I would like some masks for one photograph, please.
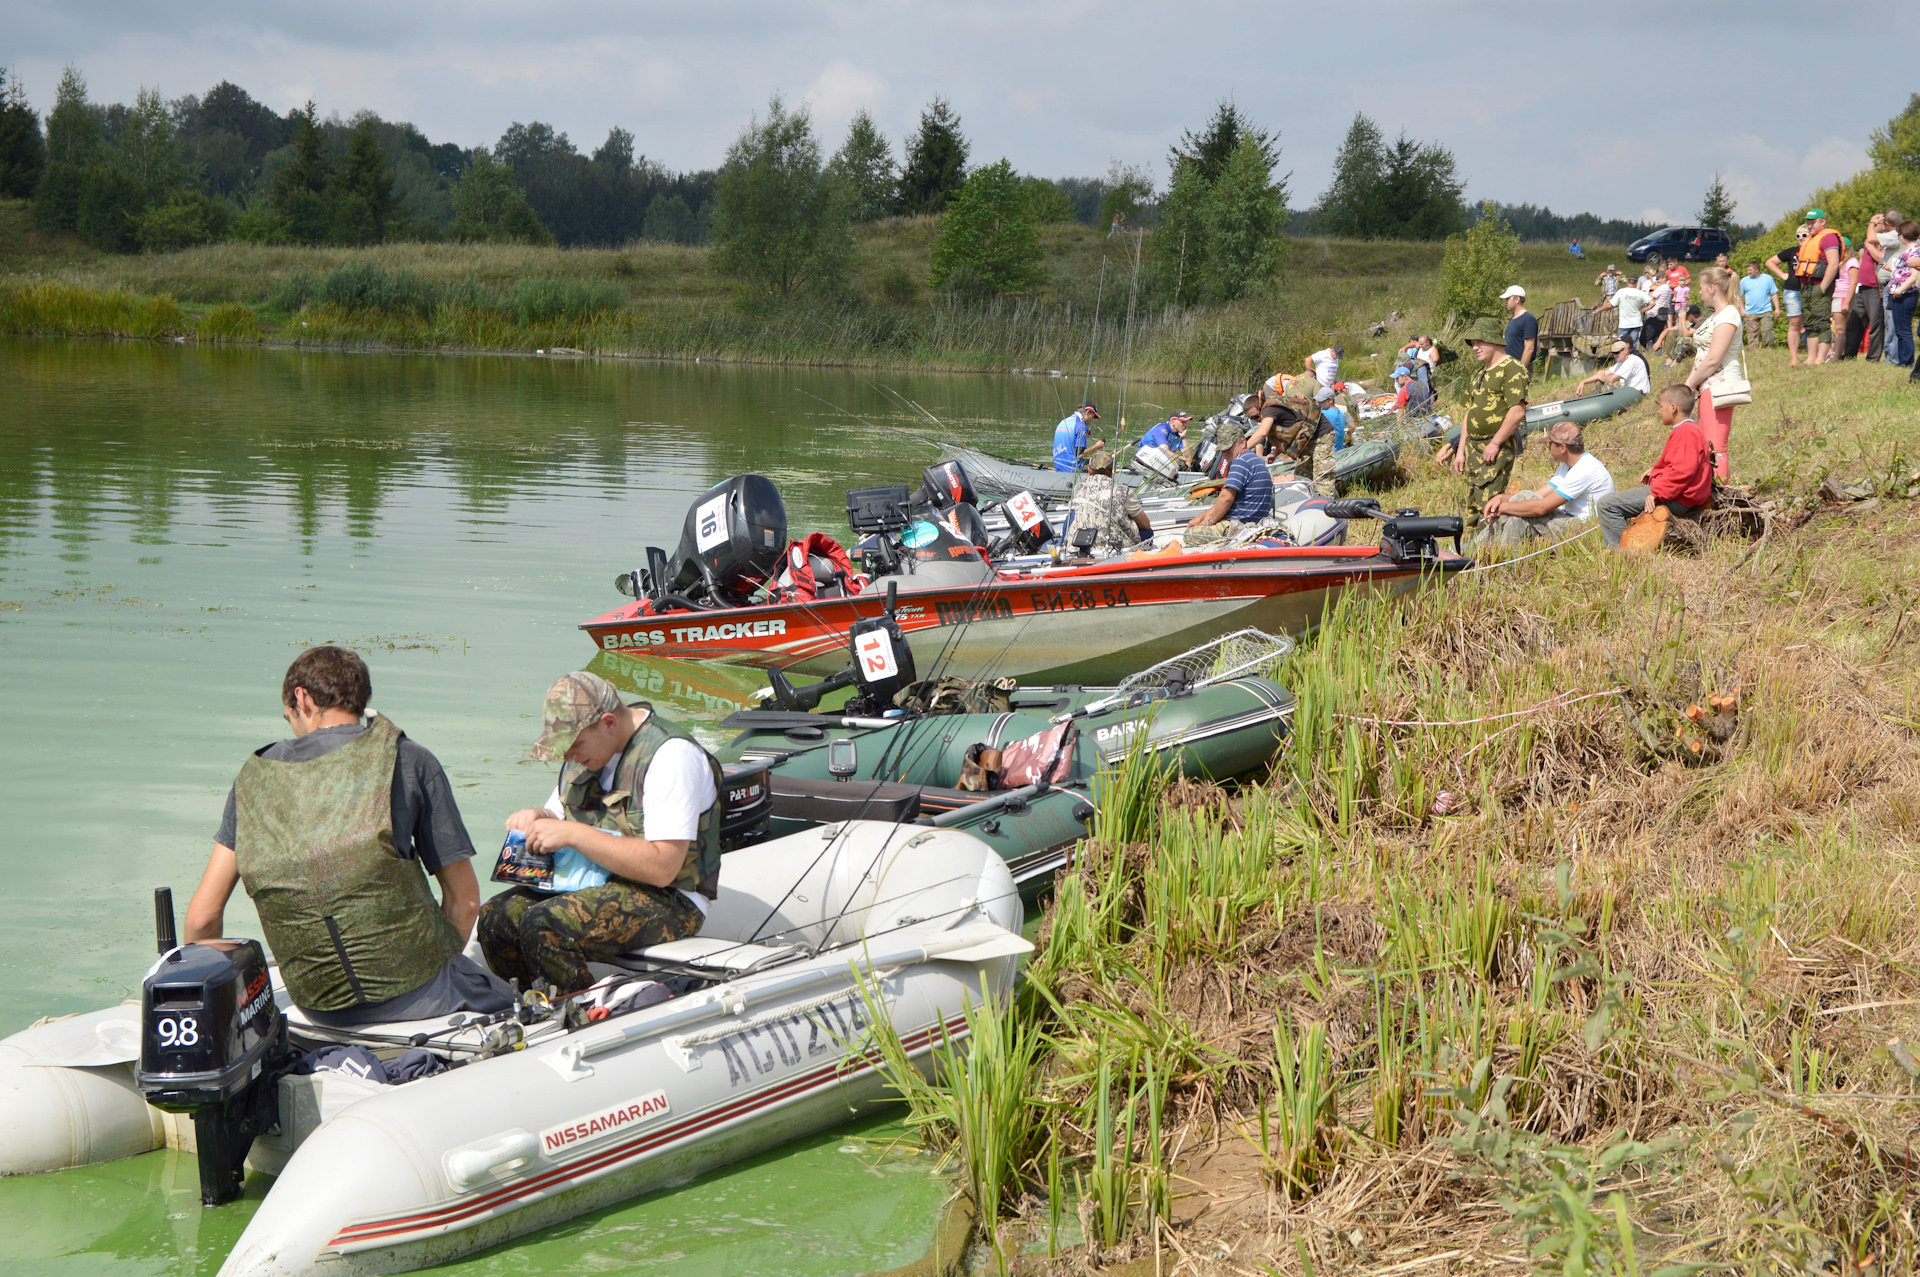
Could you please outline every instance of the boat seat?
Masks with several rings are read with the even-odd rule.
[[[622,954],[618,965],[628,969],[667,969],[734,976],[748,974],[802,956],[804,951],[797,945],[765,945],[740,942],[723,936],[696,936],[642,948]]]
[[[852,819],[878,820],[893,823],[909,823],[919,818],[921,787],[909,784],[853,778],[846,781],[814,779],[784,775],[776,771],[771,776],[773,817],[820,823],[834,823]]]

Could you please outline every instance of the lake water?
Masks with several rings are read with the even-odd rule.
[[[595,657],[577,623],[620,603],[611,581],[652,543],[673,549],[690,499],[716,480],[752,469],[780,485],[795,532],[820,527],[844,539],[847,487],[915,480],[941,437],[1038,458],[1080,386],[1072,377],[963,378],[516,358],[328,354],[147,344],[0,341],[0,806],[11,814],[0,917],[0,1031],[130,998],[153,954],[151,889],[169,884],[182,913],[210,849],[225,792],[247,752],[285,734],[277,692],[288,661],[313,642],[343,642],[368,658],[378,707],[443,761],[486,872],[506,813],[544,798],[551,770],[526,759],[548,682]],[[924,1160],[892,1150],[898,1122],[884,1116],[480,1256],[453,1271],[555,1273],[640,1268],[695,1274],[854,1272],[903,1263],[923,1252],[946,1187]],[[202,1213],[190,1157],[158,1153],[84,1171],[0,1182],[0,1267],[11,1273],[213,1273],[251,1212],[249,1201]],[[598,667],[698,730],[741,702],[757,683],[746,673],[624,662]],[[225,915],[228,934],[260,934],[242,892]],[[1166,412],[1146,401],[1129,414],[1134,437]]]

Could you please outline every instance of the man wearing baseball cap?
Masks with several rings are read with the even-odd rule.
[[[660,719],[646,703],[624,704],[615,688],[599,675],[578,670],[555,681],[546,694],[542,732],[531,752],[537,760],[562,762],[558,782],[545,807],[517,811],[505,821],[508,830],[523,833],[528,851],[553,855],[556,891],[517,886],[487,902],[481,912],[477,934],[488,964],[500,976],[529,982],[542,978],[563,995],[593,984],[587,963],[696,934],[717,891],[721,848],[721,770],[716,761],[681,729]]]
[[[1192,416],[1182,411],[1171,413],[1168,419],[1153,426],[1142,438],[1136,446],[1136,451],[1155,446],[1165,447],[1177,456],[1184,455],[1186,447],[1186,433]]]
[[[1087,422],[1101,417],[1091,401],[1082,404],[1057,424],[1053,441],[1053,455],[1056,472],[1076,472],[1081,466],[1081,459],[1090,447],[1104,447],[1103,441],[1095,440],[1089,443]]]
[[[1511,285],[1502,293],[1502,301],[1511,316],[1504,330],[1504,348],[1509,357],[1519,362],[1523,368],[1530,369],[1537,350],[1539,321],[1525,306],[1526,290],[1518,285]]]
[[[1463,336],[1479,363],[1466,398],[1467,407],[1458,445],[1451,451],[1450,463],[1455,472],[1464,474],[1467,480],[1465,522],[1469,530],[1478,528],[1488,501],[1506,488],[1518,450],[1518,432],[1526,413],[1529,378],[1525,367],[1507,355],[1502,327],[1494,318],[1476,319]]]
[[[1215,438],[1227,467],[1220,492],[1213,505],[1186,525],[1191,539],[1217,538],[1231,535],[1249,524],[1267,518],[1272,510],[1273,487],[1271,473],[1258,454],[1248,449],[1248,426],[1243,420],[1230,418],[1219,427]]]
[[[1651,393],[1650,374],[1645,360],[1625,340],[1617,340],[1610,346],[1610,353],[1614,361],[1612,365],[1592,373],[1577,384],[1574,391],[1575,397],[1588,393],[1590,386],[1604,392],[1625,384],[1644,395]]]

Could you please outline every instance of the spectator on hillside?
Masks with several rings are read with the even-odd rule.
[[[1823,362],[1832,363],[1842,357],[1846,330],[1846,319],[1853,291],[1857,284],[1859,269],[1858,247],[1849,238],[1842,235],[1842,263],[1834,285],[1830,310],[1832,322],[1831,337],[1825,348],[1826,352]]]
[[[1676,290],[1690,286],[1691,280],[1691,273],[1680,259],[1675,259],[1668,262],[1664,274],[1664,281],[1672,288]]]
[[[1417,357],[1420,367],[1415,368],[1416,374],[1431,388],[1433,371],[1437,368],[1440,358],[1440,350],[1431,335],[1422,335],[1419,339],[1420,350]]]
[[[1649,261],[1644,267],[1636,282],[1637,287],[1651,295],[1656,282],[1653,263]]]
[[[1897,233],[1897,248],[1882,262],[1886,266],[1885,305],[1887,318],[1886,359],[1897,366],[1911,366],[1915,361],[1913,326],[1916,302],[1920,300],[1920,223],[1910,219],[1901,224]]]
[[[1501,544],[1517,544],[1539,536],[1557,536],[1593,518],[1595,500],[1615,491],[1614,479],[1604,464],[1585,450],[1583,433],[1578,423],[1558,422],[1547,433],[1547,452],[1557,468],[1540,491],[1524,490],[1511,495],[1495,495],[1485,505],[1482,538]]]
[[[1805,214],[1803,224],[1807,232],[1796,254],[1795,273],[1800,285],[1802,313],[1802,330],[1808,345],[1807,362],[1816,365],[1824,363],[1832,351],[1834,342],[1832,322],[1833,300],[1842,266],[1842,236],[1827,228],[1826,215],[1822,209],[1812,208]]]
[[[1886,228],[1885,214],[1876,213],[1871,217],[1858,250],[1856,279],[1850,288],[1840,358],[1851,359],[1860,354],[1864,338],[1866,358],[1871,361],[1880,359],[1884,352],[1884,310],[1881,286],[1881,268],[1886,250],[1881,237]]]
[[[1617,337],[1633,348],[1639,345],[1643,330],[1645,309],[1652,304],[1651,293],[1637,285],[1620,287],[1612,296],[1611,302],[1617,309]],[[1596,311],[1606,308],[1604,302]]]
[[[1511,285],[1502,293],[1502,301],[1510,316],[1505,329],[1505,349],[1508,356],[1530,369],[1537,351],[1539,321],[1525,306],[1526,290],[1518,285]]]
[[[1610,390],[1621,385],[1626,385],[1644,394],[1651,393],[1650,375],[1645,358],[1624,340],[1618,340],[1610,347],[1614,362],[1610,367],[1599,370],[1580,381],[1573,390],[1575,398],[1588,393],[1590,386],[1602,391]]]
[[[1584,253],[1578,240],[1577,239],[1570,243],[1568,250],[1572,256],[1578,259],[1584,260]]]
[[[1748,343],[1770,347],[1773,343],[1775,319],[1780,310],[1779,289],[1774,278],[1762,273],[1759,261],[1749,261],[1746,266],[1746,273],[1739,283],[1744,311],[1745,338]]]
[[[1596,285],[1602,288],[1604,298],[1611,299],[1623,281],[1623,277],[1614,264],[1609,263],[1606,268],[1595,280]]]
[[[1713,479],[1709,446],[1698,424],[1690,417],[1696,394],[1685,385],[1677,384],[1662,390],[1658,403],[1661,420],[1671,430],[1658,460],[1640,479],[1641,486],[1601,497],[1595,503],[1605,545],[1618,549],[1622,533],[1633,518],[1652,511],[1657,504],[1664,506],[1674,515],[1687,518],[1705,504],[1711,495]]]
[[[1787,320],[1787,344],[1789,352],[1789,366],[1799,366],[1803,323],[1801,280],[1797,273],[1799,252],[1811,232],[1809,226],[1804,223],[1795,231],[1795,244],[1781,250],[1766,260],[1767,270],[1780,281],[1782,306]],[[1811,344],[1807,351],[1811,363]]]
[[[1331,388],[1338,379],[1340,362],[1344,355],[1344,346],[1334,345],[1309,354],[1304,361],[1305,370],[1313,375],[1320,385]]]
[[[1716,255],[1715,264],[1719,269],[1731,269],[1729,256],[1727,252],[1722,252]]]
[[[1893,259],[1904,251],[1898,232],[1906,217],[1896,208],[1887,210],[1882,219],[1882,225],[1877,237],[1882,251],[1876,267],[1881,287],[1883,318],[1883,339],[1881,343],[1881,358],[1888,363],[1896,362],[1891,358],[1890,343],[1884,332],[1891,324],[1891,274],[1894,263]]]
[[[1666,330],[1673,318],[1672,287],[1662,279],[1655,285],[1652,295],[1652,305],[1645,319],[1640,343],[1643,349],[1657,349]]]
[[[1734,406],[1714,404],[1715,386],[1731,386],[1734,391],[1744,390],[1746,379],[1743,326],[1736,300],[1738,295],[1731,272],[1715,267],[1702,272],[1701,289],[1708,311],[1693,328],[1695,363],[1684,383],[1699,395],[1697,417],[1713,452],[1716,475],[1723,480],[1730,478],[1729,442]]]
[[[1433,394],[1427,384],[1406,365],[1400,365],[1393,370],[1393,380],[1396,390],[1394,408],[1398,422],[1404,424],[1410,416],[1418,418],[1430,415],[1433,407]]]
[[[1332,432],[1326,454],[1324,466],[1318,465],[1318,454],[1316,454],[1316,469],[1324,476],[1330,471],[1333,451],[1345,448],[1349,417],[1346,409],[1337,405],[1335,392],[1331,388],[1321,387],[1315,393],[1314,398],[1316,407],[1331,427]],[[1335,495],[1331,491],[1322,495]]]

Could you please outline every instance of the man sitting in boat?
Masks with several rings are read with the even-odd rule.
[[[1186,458],[1188,424],[1191,420],[1191,415],[1184,412],[1173,412],[1168,419],[1156,424],[1144,435],[1135,448],[1136,452],[1155,446],[1164,447],[1177,457]]]
[[[523,833],[529,852],[554,855],[553,890],[517,886],[487,901],[479,917],[478,937],[489,966],[501,977],[545,981],[564,994],[592,985],[588,961],[605,961],[628,951],[695,935],[717,893],[721,848],[720,767],[702,747],[643,703],[625,705],[611,683],[590,672],[576,671],[556,680],[546,695],[543,730],[531,753],[541,761],[563,761],[558,783],[545,808],[522,809],[506,819],[506,828]]]
[[[1088,435],[1088,422],[1101,417],[1091,402],[1085,402],[1057,424],[1053,442],[1053,457],[1056,472],[1072,473],[1080,468],[1082,455],[1092,447],[1103,447],[1103,441],[1094,440],[1090,445]]]
[[[1190,540],[1219,539],[1229,537],[1268,517],[1272,513],[1273,487],[1271,475],[1263,461],[1248,448],[1248,433],[1244,423],[1231,420],[1220,425],[1216,440],[1228,465],[1221,490],[1212,507],[1186,524]]]
[[[1572,398],[1587,394],[1591,386],[1602,392],[1611,390],[1623,385],[1629,386],[1644,395],[1652,392],[1647,361],[1624,340],[1616,340],[1609,349],[1615,361],[1610,367],[1599,370],[1580,381],[1576,386]]]
[[[365,710],[371,691],[370,673],[357,653],[322,645],[296,657],[282,681],[283,714],[295,737],[262,748],[246,761],[230,791],[213,852],[187,911],[185,941],[222,937],[224,908],[236,884],[244,884],[289,993],[310,1021],[333,1027],[440,1017],[458,1011],[491,1013],[511,1006],[511,990],[460,952],[481,905],[478,884],[470,862],[474,852],[441,764],[382,715]],[[440,882],[441,900],[437,905],[426,882],[429,872]]]
[[[1088,474],[1076,483],[1071,503],[1072,521],[1070,532],[1091,527],[1098,533],[1091,551],[1095,554],[1111,555],[1128,550],[1151,537],[1151,523],[1138,497],[1131,488],[1120,484],[1114,479],[1115,457],[1103,448],[1096,448],[1087,455]]]
[[[1510,495],[1496,495],[1485,504],[1482,537],[1503,544],[1518,544],[1537,536],[1554,537],[1587,524],[1593,516],[1596,500],[1615,491],[1614,479],[1605,464],[1585,450],[1583,430],[1577,423],[1563,421],[1555,424],[1547,434],[1547,451],[1557,467],[1540,492],[1526,490]]]

